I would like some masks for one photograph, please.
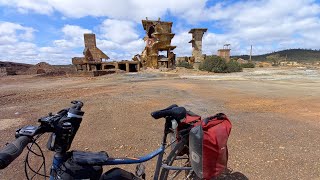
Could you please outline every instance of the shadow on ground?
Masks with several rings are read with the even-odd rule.
[[[225,177],[222,177],[214,180],[248,180],[248,176],[247,178],[243,173],[239,172],[233,172],[229,174],[224,176]]]

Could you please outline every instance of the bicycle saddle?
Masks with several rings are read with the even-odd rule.
[[[165,117],[171,117],[175,119],[176,120],[180,120],[185,118],[186,116],[186,109],[183,107],[179,107],[175,104],[164,109],[152,112],[151,115],[153,118],[157,119]]]

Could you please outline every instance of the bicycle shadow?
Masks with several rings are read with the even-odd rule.
[[[227,174],[222,176],[223,177],[219,177],[215,179],[212,180],[248,180],[250,179],[243,174],[244,173],[238,172],[231,172]]]

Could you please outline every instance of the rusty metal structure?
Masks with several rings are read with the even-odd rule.
[[[146,20],[142,20],[143,27],[146,32],[146,36],[144,38],[145,43],[146,41],[146,46],[141,55],[137,57],[136,55],[134,59],[141,62],[142,67],[146,68],[147,67],[156,69],[162,67],[171,68],[175,66],[175,55],[172,51],[177,47],[171,45],[171,41],[175,34],[172,33],[172,26],[173,22],[160,21],[160,17],[157,21],[152,20],[148,20],[146,17]],[[166,55],[159,55],[159,52],[163,52],[162,51],[166,52]]]
[[[136,61],[119,61],[107,62],[110,58],[104,53],[96,46],[96,39],[95,34],[84,34],[84,43],[85,47],[83,51],[83,53],[84,57],[76,57],[72,58],[72,63],[75,67],[77,71],[93,72],[94,76],[95,74],[100,75],[107,74],[107,71],[113,71],[120,70],[128,72],[135,72],[139,71],[140,67],[140,63]]]
[[[224,44],[223,48],[218,50],[217,54],[218,56],[224,58],[228,63],[230,60],[230,53],[231,49],[230,48],[230,44]]]
[[[206,56],[202,54],[202,39],[204,34],[207,30],[207,28],[194,28],[190,30],[189,33],[192,34],[192,40],[189,41],[189,43],[192,43],[192,56],[189,63],[193,65],[195,69],[198,69],[201,62],[204,61],[205,57]]]

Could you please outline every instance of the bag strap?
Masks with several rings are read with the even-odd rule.
[[[203,120],[204,125],[206,125],[212,120],[216,120],[214,119],[218,120],[221,120],[221,122],[226,119],[227,119],[225,114],[223,113],[217,113],[216,115],[208,117]]]

